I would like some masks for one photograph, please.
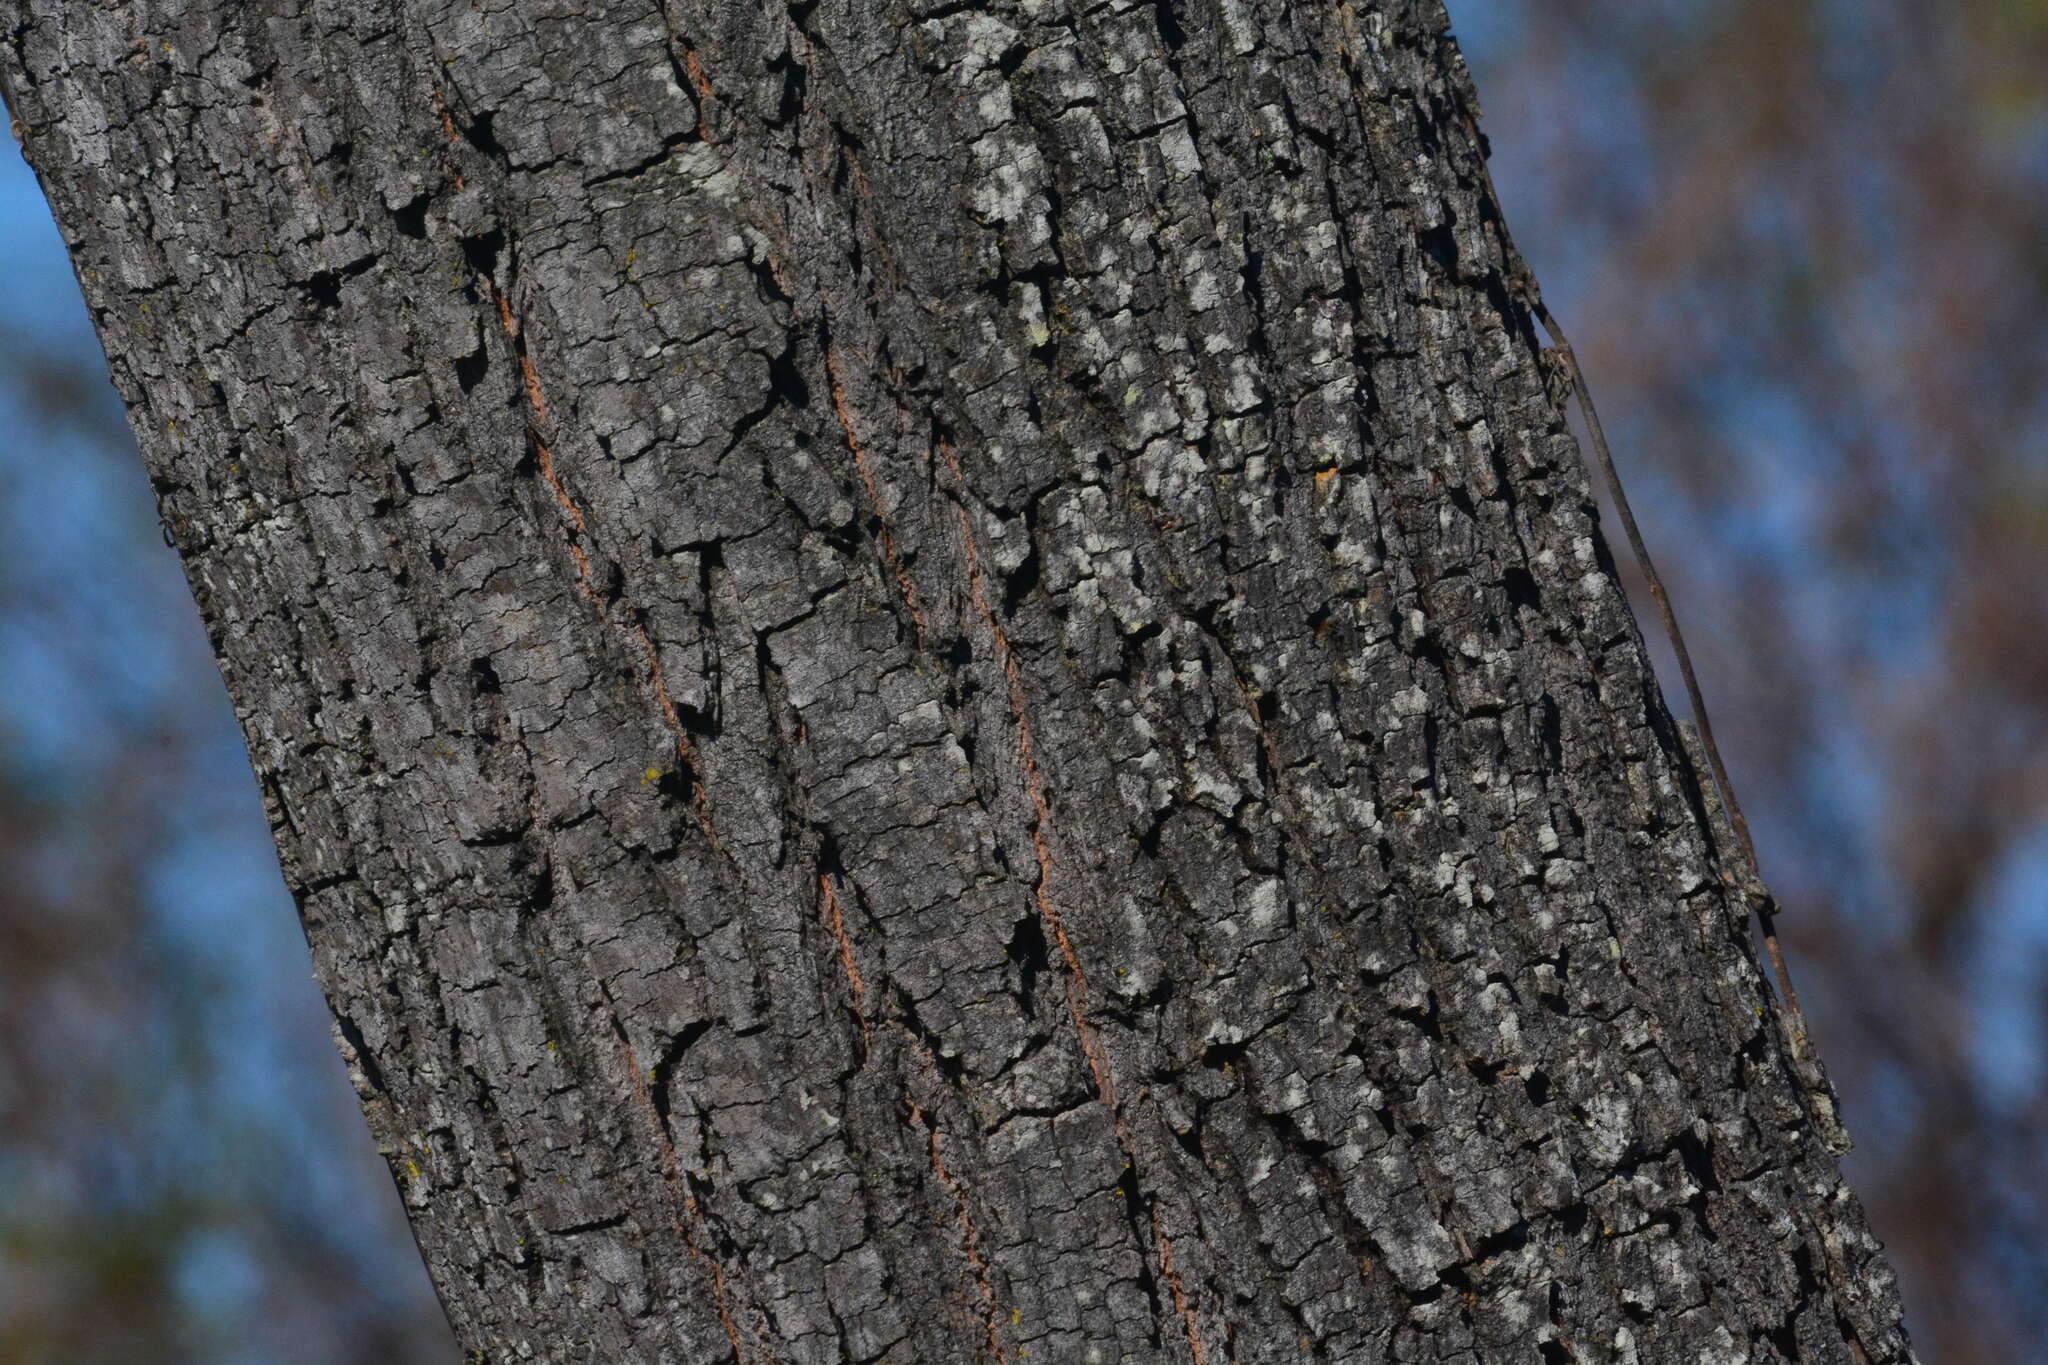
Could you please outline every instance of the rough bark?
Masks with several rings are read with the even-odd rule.
[[[1717,852],[1709,804],[1645,664],[1483,167],[1474,97],[1435,0],[1025,0],[983,6],[919,1],[15,0],[0,80],[61,224],[237,709],[348,1065],[461,1343],[489,1361],[1909,1361],[1893,1284],[1828,1142],[1832,1099],[1800,1071]]]

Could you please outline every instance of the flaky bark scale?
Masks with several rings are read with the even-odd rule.
[[[354,3],[23,0],[0,56],[0,80],[63,229],[234,698],[349,1067],[462,1344],[501,1360],[1908,1361],[1891,1277],[1826,1144],[1828,1096],[1804,1086],[1716,853],[1705,800],[1644,661],[1483,170],[1472,97],[1439,4],[1169,3]]]

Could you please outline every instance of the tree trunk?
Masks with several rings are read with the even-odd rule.
[[[350,1070],[460,1341],[488,1361],[1910,1361],[1890,1273],[1837,1171],[1830,1106],[1763,979],[1702,783],[1661,701],[1615,575],[1484,167],[1472,91],[1436,1],[1124,0],[458,3],[454,0],[16,0],[0,79],[63,230],[234,700]]]

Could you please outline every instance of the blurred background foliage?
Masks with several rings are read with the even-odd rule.
[[[163,542],[151,494],[57,232],[18,147],[0,140],[0,542],[0,1365],[451,1363],[456,1358],[382,1162],[374,1153],[339,1063],[236,726],[177,560]]]
[[[2037,1358],[2048,1324],[2048,831],[2048,0],[1448,0],[1483,99],[1506,216],[1587,368],[1645,531],[1674,594],[1774,891],[1797,981],[1859,1143],[1850,1174],[1899,1264],[1913,1329],[1928,1365],[1977,1365]],[[455,1359],[381,1161],[371,1150],[342,1075],[229,709],[39,191],[10,143],[0,152],[0,627],[0,1364],[446,1362]]]

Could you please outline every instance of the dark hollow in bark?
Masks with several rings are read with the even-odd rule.
[[[65,235],[238,712],[348,1065],[461,1343],[489,1361],[1907,1362],[1893,1280],[1836,1168],[1831,1104],[1764,983],[1697,772],[1667,714],[1609,562],[1522,271],[1485,180],[1473,93],[1435,0],[1303,1],[592,0],[16,0],[0,80]]]

